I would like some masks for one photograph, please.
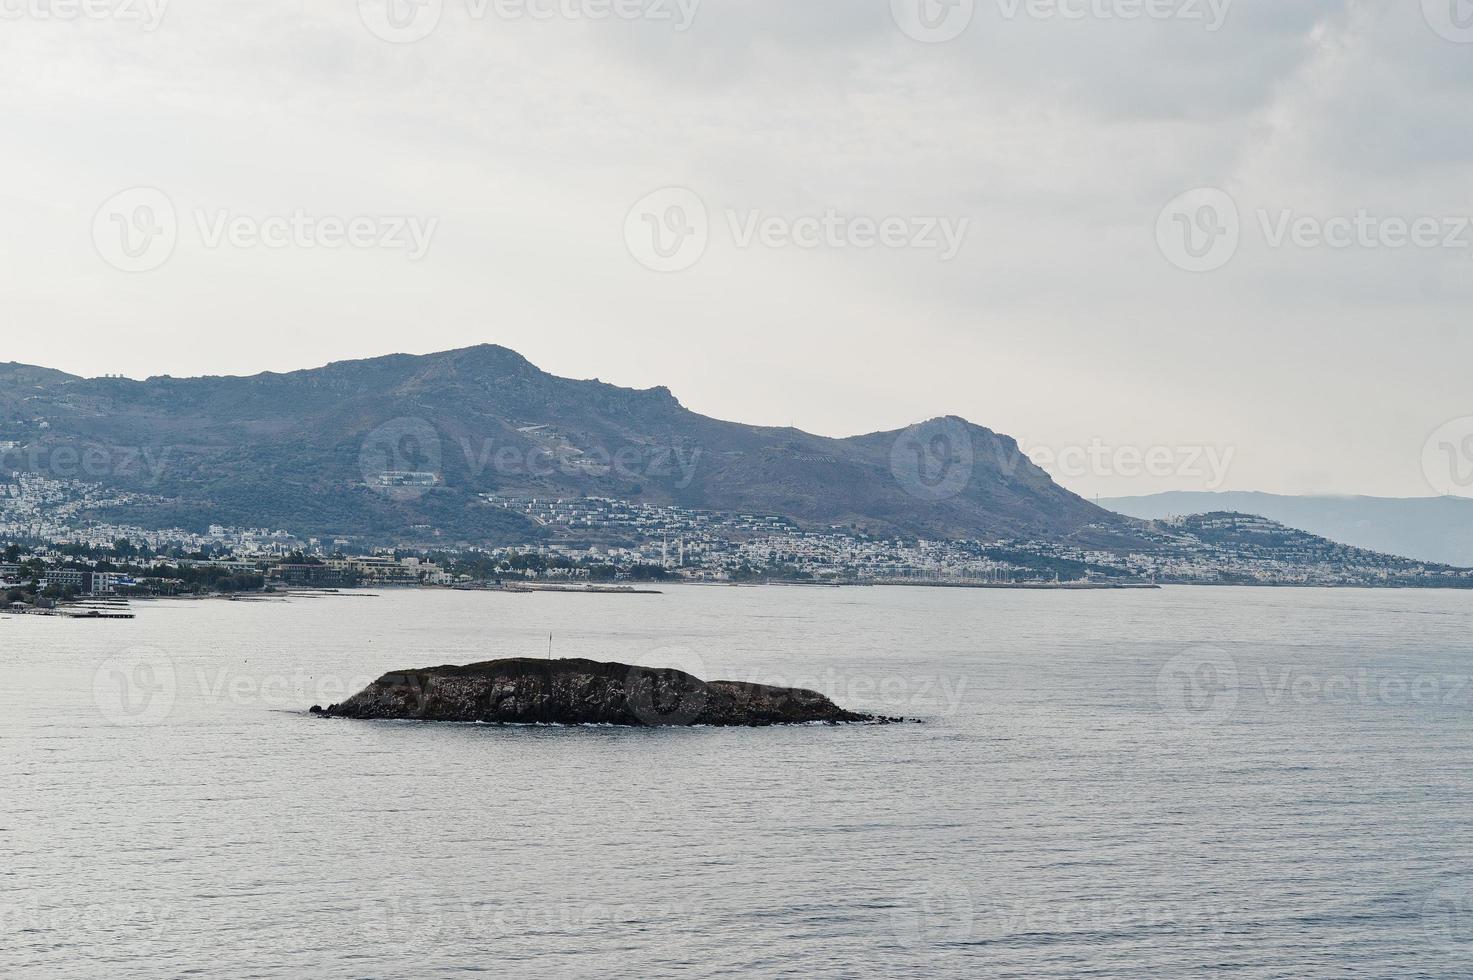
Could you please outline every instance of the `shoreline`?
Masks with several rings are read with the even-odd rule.
[[[161,596],[98,596],[58,605],[54,608],[0,609],[0,617],[37,616],[77,620],[123,620],[136,618],[131,603],[225,601],[232,602],[286,602],[294,599],[377,598],[388,592],[455,592],[468,593],[656,596],[668,594],[664,590],[608,585],[582,587],[558,584],[513,583],[496,586],[400,586],[378,587],[372,590],[295,588],[288,591]],[[682,587],[725,588],[888,588],[1054,592],[1137,592],[1181,588],[1364,591],[1381,592],[1469,592],[1467,588],[1442,585],[1426,586],[1314,583],[1234,583],[1206,582],[1122,583],[1045,582],[1041,583],[998,583],[923,581],[823,582],[787,581],[731,582],[690,580],[667,583]]]
[[[1049,591],[1123,591],[1160,590],[1164,586],[1154,583],[1043,582],[1039,583],[1007,583],[920,581],[878,581],[866,582],[834,583],[835,587],[887,587],[998,590]],[[807,583],[784,583],[778,582],[773,585],[801,585]]]

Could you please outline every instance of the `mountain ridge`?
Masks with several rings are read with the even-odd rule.
[[[1136,519],[1156,520],[1179,514],[1195,514],[1207,511],[1230,510],[1255,514],[1338,541],[1370,550],[1461,567],[1473,566],[1473,498],[1449,497],[1396,498],[1365,495],[1286,495],[1254,491],[1176,492],[1099,500],[1100,505]]]
[[[395,354],[331,362],[321,367],[246,376],[83,378],[25,364],[0,368],[0,442],[16,442],[44,469],[67,451],[112,459],[145,454],[168,460],[156,473],[115,465],[87,476],[152,498],[118,514],[154,527],[208,523],[271,524],[295,531],[389,537],[424,526],[455,540],[496,542],[539,536],[537,528],[502,510],[479,506],[484,495],[594,495],[711,510],[778,514],[812,526],[841,526],[872,534],[958,538],[1023,536],[1104,541],[1132,533],[1134,522],[1105,511],[1061,487],[1023,455],[1015,439],[950,415],[902,429],[840,438],[716,419],[688,410],[667,386],[639,389],[551,375],[508,347],[486,344],[426,355]]]

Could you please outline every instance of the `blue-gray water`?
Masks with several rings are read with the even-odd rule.
[[[1473,596],[1455,593],[1184,589],[1117,593],[676,587],[660,597],[411,593],[259,603],[145,603],[134,622],[88,623],[19,616],[0,622],[5,707],[0,722],[0,977],[420,977],[481,971],[502,976],[1444,976],[1473,974]],[[547,652],[549,630],[555,654],[675,665],[710,676],[819,687],[848,707],[921,717],[922,725],[733,730],[527,729],[314,720],[299,713],[389,669]]]

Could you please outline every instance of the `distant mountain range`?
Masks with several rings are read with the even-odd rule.
[[[711,419],[686,409],[666,388],[638,390],[552,376],[502,346],[482,346],[422,356],[396,355],[250,377],[87,379],[30,365],[0,365],[0,468],[93,482],[136,492],[137,498],[105,515],[110,520],[152,527],[202,528],[209,524],[281,528],[297,533],[400,540],[433,537],[439,543],[505,544],[538,539],[545,531],[522,515],[486,504],[482,495],[557,497],[598,496],[726,512],[783,515],[808,526],[838,526],[871,534],[960,538],[1010,537],[1128,547],[1137,540],[1137,523],[1095,506],[1061,487],[1023,455],[1013,439],[954,417],[937,419],[910,429],[840,439]]]
[[[1473,566],[1473,499],[1460,497],[1384,498],[1361,496],[1291,496],[1252,492],[1174,492],[1145,496],[1102,499],[1098,504],[1123,515],[1149,520],[1214,511],[1234,511],[1262,516],[1333,540],[1365,549],[1463,567]]]
[[[950,415],[904,429],[840,439],[713,419],[686,409],[666,387],[635,391],[597,381],[556,378],[504,347],[480,346],[424,356],[396,355],[250,377],[87,379],[40,367],[0,364],[0,493],[11,470],[68,482],[39,514],[146,528],[204,531],[210,524],[286,530],[298,536],[423,547],[494,546],[589,537],[615,544],[624,530],[546,523],[534,501],[595,497],[684,509],[697,526],[715,514],[784,518],[809,530],[841,530],[860,537],[1003,542],[1013,565],[1057,561],[1095,567],[1100,576],[1163,576],[1172,581],[1318,583],[1468,584],[1457,575],[1335,543],[1340,540],[1388,553],[1410,550],[1402,540],[1357,538],[1338,525],[1321,530],[1313,512],[1276,513],[1263,498],[1234,501],[1208,495],[1105,510],[1060,487],[1007,436]],[[1184,521],[1145,520],[1187,511],[1205,516]],[[45,501],[49,484],[34,484],[26,499]],[[1227,511],[1261,514],[1274,525]],[[91,495],[82,485],[108,488]]]

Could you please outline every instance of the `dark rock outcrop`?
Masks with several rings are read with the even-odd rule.
[[[326,717],[524,724],[606,724],[628,726],[761,726],[818,722],[837,723],[888,720],[843,710],[818,692],[728,681],[706,682],[682,671],[579,660],[507,659],[465,666],[447,666],[387,674],[348,700],[325,709],[314,706],[312,713]]]

